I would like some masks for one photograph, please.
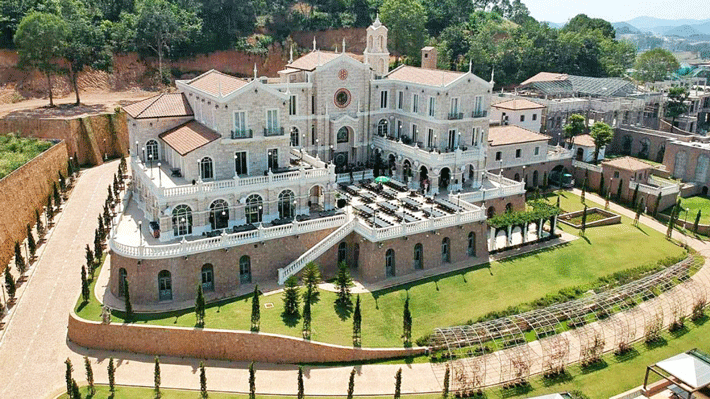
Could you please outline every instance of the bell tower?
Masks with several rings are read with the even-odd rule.
[[[383,76],[388,73],[389,65],[389,52],[387,48],[387,41],[388,29],[379,21],[379,16],[378,14],[372,25],[367,28],[367,45],[365,51],[364,51],[365,63],[370,65],[377,76]]]

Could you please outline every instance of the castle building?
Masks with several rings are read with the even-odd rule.
[[[241,79],[212,70],[189,80],[176,81],[177,92],[163,94],[126,106],[131,147],[132,186],[119,221],[111,232],[111,293],[120,298],[125,292],[125,281],[130,281],[132,302],[137,305],[173,301],[193,301],[199,283],[209,300],[240,295],[256,285],[282,284],[312,260],[320,264],[326,277],[334,274],[340,261],[348,264],[356,278],[366,282],[379,281],[459,263],[483,263],[489,258],[485,208],[525,210],[525,184],[486,172],[492,83],[469,72],[436,70],[436,49],[425,48],[425,67],[401,66],[389,72],[388,29],[377,19],[367,30],[367,47],[362,55],[340,52],[320,51],[315,42],[312,51],[288,62],[275,79],[259,77],[255,67],[253,79]],[[372,181],[379,175],[387,176],[384,186]]]

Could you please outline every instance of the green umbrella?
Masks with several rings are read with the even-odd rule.
[[[374,179],[376,180],[373,180],[377,183],[386,183],[390,181],[390,178],[385,176],[380,176]]]

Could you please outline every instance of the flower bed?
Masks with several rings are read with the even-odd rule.
[[[587,209],[586,223],[586,227],[593,227],[602,226],[621,223],[621,216],[612,212],[595,207]],[[584,210],[572,212],[560,215],[558,219],[560,222],[575,228],[581,229],[582,220]]]

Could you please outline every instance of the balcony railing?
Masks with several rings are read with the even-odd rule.
[[[373,136],[373,144],[377,147],[410,157],[431,166],[478,160],[482,160],[484,155],[482,147],[470,147],[466,150],[457,149],[451,152],[427,151],[413,145],[409,145],[399,141],[390,140],[386,138],[378,136]]]
[[[487,110],[474,110],[471,115],[472,118],[479,118],[486,117],[487,115]]]
[[[463,113],[458,112],[448,113],[448,119],[451,120],[456,120],[463,119]]]
[[[286,133],[284,133],[284,128],[282,127],[274,127],[270,128],[264,128],[264,136],[268,137],[271,136],[282,136]]]
[[[253,130],[251,129],[246,129],[244,130],[232,130],[231,133],[231,138],[234,139],[242,139],[253,138]]]

